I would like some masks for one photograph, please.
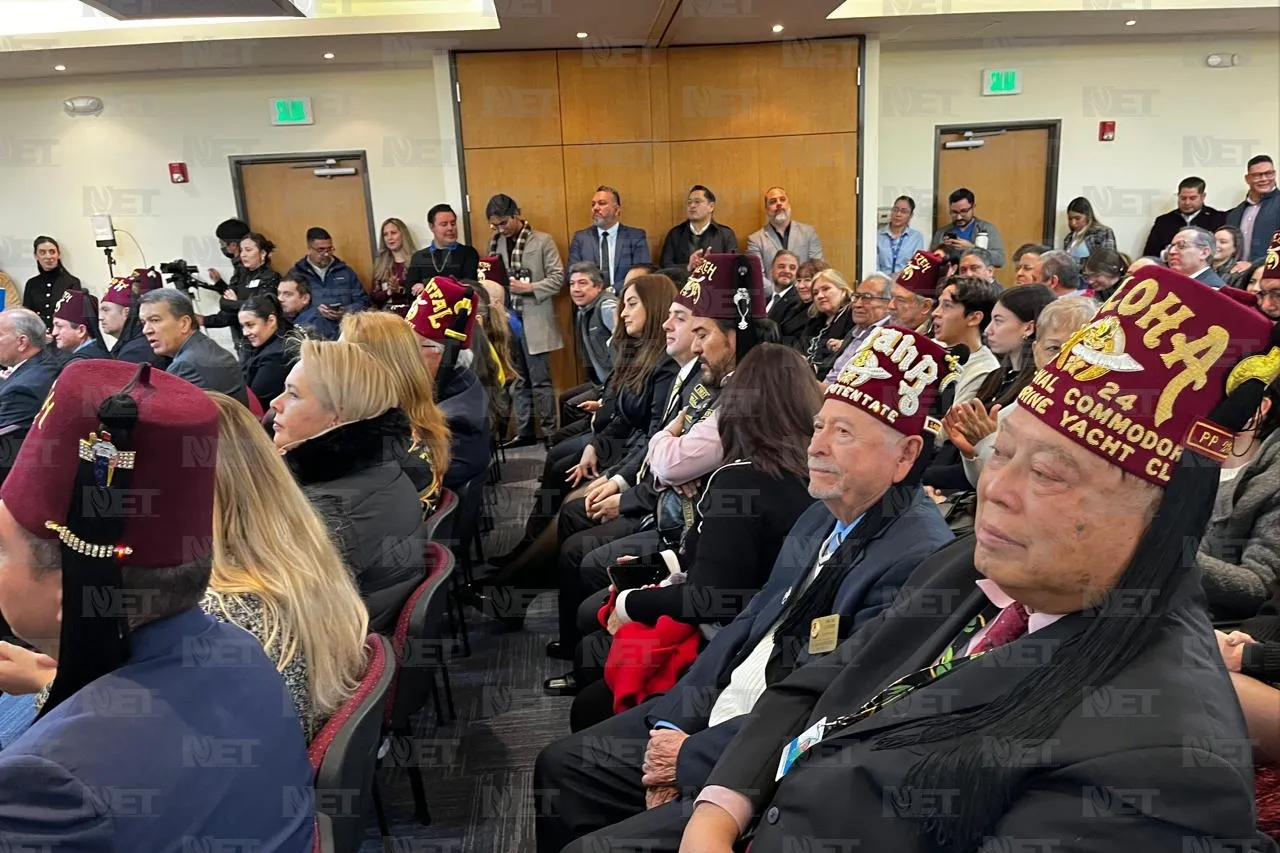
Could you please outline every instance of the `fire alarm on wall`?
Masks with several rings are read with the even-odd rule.
[[[181,162],[169,163],[169,171],[171,183],[179,184],[188,183],[189,179],[188,169],[186,164]]]
[[[1116,132],[1116,121],[1101,121],[1099,124],[1099,133],[1098,137],[1099,141],[1104,142],[1114,141]]]

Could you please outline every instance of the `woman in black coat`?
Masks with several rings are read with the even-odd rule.
[[[34,239],[33,252],[40,272],[26,282],[23,294],[23,306],[38,313],[48,329],[52,328],[54,312],[65,291],[82,288],[80,280],[69,273],[61,263],[60,246],[54,238],[42,235]]]
[[[251,344],[247,344],[240,326],[239,313],[244,302],[256,296],[267,295],[276,296],[281,275],[271,267],[270,258],[275,245],[259,233],[253,232],[240,241],[240,264],[219,301],[219,313],[204,317],[202,323],[207,328],[230,327],[237,353],[243,362],[249,357]]]
[[[852,308],[854,290],[833,268],[817,272],[812,282],[814,314],[819,324],[811,333],[807,349],[807,359],[817,379],[821,380],[826,377],[844,347],[846,338],[853,329]]]
[[[277,297],[271,294],[262,294],[246,300],[239,309],[238,318],[245,345],[245,356],[241,364],[247,388],[257,396],[264,409],[283,392],[290,365],[286,354],[284,338],[292,327]]]
[[[302,489],[329,526],[369,612],[370,629],[383,633],[392,632],[405,601],[425,578],[426,534],[416,488],[402,467],[400,455],[411,434],[409,419],[398,409],[393,380],[383,366],[361,347],[351,342],[307,340],[301,346],[300,358],[288,375],[285,392],[272,401],[274,441]]]
[[[526,526],[524,537],[512,552],[494,561],[498,565],[510,564],[546,530],[572,488],[589,483],[636,452],[642,455],[650,434],[657,429],[679,367],[665,352],[665,333],[662,328],[676,294],[674,282],[663,274],[637,276],[624,290],[618,323],[610,343],[617,354],[589,432],[568,438],[549,449],[544,465],[542,481]]]
[[[665,542],[667,549],[646,560],[662,583],[619,592],[609,632],[600,631],[598,623],[584,624],[601,606],[601,596],[593,596],[579,612],[585,628],[597,629],[580,643],[574,677],[580,692],[571,710],[571,730],[579,731],[612,715],[613,696],[603,678],[603,666],[613,631],[629,621],[654,626],[662,616],[703,629],[704,640],[718,627],[733,620],[767,581],[781,547],[797,519],[814,503],[808,492],[807,452],[813,429],[813,419],[822,404],[821,389],[798,352],[779,344],[760,344],[745,357],[723,389],[718,406],[717,425],[727,463],[711,474],[697,503],[693,523],[680,541]]]

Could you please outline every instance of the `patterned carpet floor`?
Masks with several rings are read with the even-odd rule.
[[[391,833],[390,839],[381,839],[371,814],[363,853],[528,853],[534,852],[532,774],[535,757],[545,745],[568,732],[569,699],[544,696],[541,686],[544,679],[564,672],[566,663],[545,658],[544,645],[556,637],[555,593],[546,593],[536,599],[522,631],[514,632],[467,608],[471,656],[456,656],[449,665],[458,718],[441,723],[430,708],[420,714],[416,727],[418,754],[426,761],[423,773],[432,822],[428,827],[415,822],[407,774],[395,767],[378,771]],[[483,538],[485,555],[503,554],[519,540],[541,469],[543,453],[540,447],[508,452],[493,504],[494,529]]]

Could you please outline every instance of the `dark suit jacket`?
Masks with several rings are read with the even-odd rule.
[[[14,848],[102,853],[183,849],[183,837],[196,845],[188,850],[225,849],[229,839],[255,839],[243,844],[285,853],[310,853],[314,816],[313,779],[303,734],[288,689],[255,635],[194,608],[132,631],[130,661],[67,698],[0,753],[0,839],[17,843]],[[191,655],[220,659],[223,664],[192,665]]]
[[[783,297],[775,303],[768,312],[767,317],[779,326],[780,342],[784,345],[799,350],[809,318],[807,313],[809,306],[802,301],[794,284]]]
[[[109,359],[111,356],[104,344],[94,339],[90,339],[84,346],[74,351],[64,354],[63,360],[65,365],[75,360],[90,359]]]
[[[29,428],[45,399],[53,382],[62,368],[62,363],[56,354],[43,350],[16,367],[9,377],[0,383],[0,431],[16,426]]]
[[[1207,267],[1193,278],[1198,281],[1216,289],[1222,287],[1225,283],[1221,277],[1211,267]]]
[[[664,240],[660,261],[662,267],[680,266],[684,267],[695,250],[702,249],[712,253],[727,253],[736,254],[739,250],[737,237],[731,228],[713,220],[701,235],[695,236],[691,229],[688,221],[673,226],[668,232]]]
[[[627,482],[636,484],[621,493],[619,509],[621,514],[630,518],[642,518],[651,513],[656,505],[657,493],[651,473],[642,482],[636,482],[648,450],[648,437],[640,445],[638,452],[629,452],[621,465],[608,471],[607,476],[622,475]],[[674,400],[667,404],[667,397],[658,394],[654,399],[663,401],[661,406],[654,406],[654,418],[650,423],[649,437],[668,424],[689,402],[692,392],[701,383],[702,371],[696,366],[684,377]],[[672,385],[679,376],[679,367],[671,378]]]
[[[1143,248],[1143,256],[1158,257],[1169,246],[1177,232],[1188,225],[1177,208],[1156,217]],[[1189,225],[1202,228],[1211,232],[1226,223],[1226,213],[1205,205],[1192,219]]]
[[[691,734],[679,751],[677,766],[678,781],[682,790],[699,787],[723,750],[748,717],[744,716],[707,728],[716,699],[729,682],[734,666],[756,646],[783,614],[786,603],[816,562],[819,549],[836,522],[826,505],[817,502],[800,517],[783,544],[766,585],[736,619],[718,633],[679,682],[651,708],[650,722],[664,720]],[[910,506],[859,553],[836,594],[834,610],[851,632],[886,610],[908,578],[926,558],[954,538],[933,501],[917,488]],[[789,668],[801,669],[815,660],[804,647]]]
[[[644,458],[650,436],[664,425],[660,419],[680,367],[672,358],[664,354],[648,375],[640,392],[606,387],[598,410],[592,420],[592,442],[610,477],[622,470],[638,469]]]
[[[1252,263],[1264,260],[1273,234],[1280,229],[1280,187],[1262,196],[1260,202],[1261,206],[1254,223],[1250,245],[1247,248],[1245,258]],[[1243,201],[1226,213],[1226,223],[1239,228],[1247,206],[1247,201]]]
[[[627,271],[635,265],[651,263],[650,251],[645,230],[619,223],[615,244],[610,244],[612,273],[611,280],[614,290],[620,294],[622,282]],[[569,251],[569,266],[580,261],[588,261],[599,265],[600,258],[599,251],[600,237],[597,227],[593,226],[576,232],[573,236]]]
[[[780,782],[774,780],[783,747],[819,719],[855,711],[895,679],[929,665],[986,604],[972,562],[972,537],[956,543],[922,565],[893,607],[841,644],[835,653],[768,688],[706,782],[732,788],[750,798],[758,817],[753,853],[777,853],[789,837],[839,838],[861,850],[934,851],[940,849],[900,813],[913,808],[956,810],[971,793],[965,789],[929,792],[930,800],[918,799],[907,786],[907,773],[923,756],[947,746],[947,742],[874,749],[875,738],[909,721],[981,708],[1036,669],[1050,664],[1064,641],[1081,633],[1090,619],[1083,614],[1072,614],[954,671],[850,727],[831,732],[796,763]],[[1093,853],[1186,850],[1188,837],[1208,850],[1216,840],[1250,838],[1254,835],[1251,749],[1242,715],[1204,610],[1198,570],[1182,575],[1173,610],[1149,645],[1117,676],[1088,690],[1048,742],[991,745],[995,759],[1044,764],[1012,792],[1003,817],[985,832],[998,838],[1055,838],[1054,849]],[[829,799],[830,791],[840,791],[838,809]]]
[[[202,332],[196,330],[174,355],[166,372],[184,379],[203,389],[221,392],[248,406],[248,394],[240,366],[233,355]]]
[[[455,490],[486,469],[490,460],[490,427],[485,390],[472,369],[454,366],[452,373],[438,390],[437,403],[444,414],[451,433],[450,463],[442,481],[445,486]]]
[[[135,363],[148,363],[159,367],[164,361],[164,357],[155,354],[146,338],[139,331],[135,336],[127,340],[118,340],[111,352],[112,357],[118,360]]]

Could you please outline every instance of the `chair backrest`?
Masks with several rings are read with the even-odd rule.
[[[442,488],[439,500],[435,509],[425,520],[427,539],[447,539],[451,536],[452,520],[459,505],[459,496],[450,489]]]
[[[410,716],[427,704],[434,682],[434,667],[444,660],[445,624],[448,607],[448,580],[455,567],[454,557],[446,547],[433,541],[426,543],[427,578],[410,596],[403,607],[392,638],[392,646],[397,672],[387,701],[386,722],[394,732],[407,727]]]
[[[330,818],[334,850],[344,853],[357,851],[364,839],[364,828],[381,739],[385,704],[395,670],[388,641],[380,635],[370,634],[365,641],[369,659],[365,675],[355,693],[324,725],[311,741],[308,752],[315,774],[316,809]]]

